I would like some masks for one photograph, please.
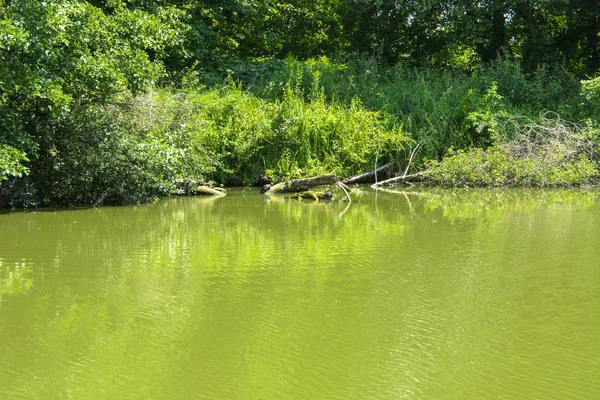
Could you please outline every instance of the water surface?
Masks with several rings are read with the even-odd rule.
[[[600,193],[587,191],[443,190],[375,193],[366,188],[348,205],[342,201],[298,202],[276,197],[270,200],[254,191],[234,191],[225,198],[188,197],[163,200],[150,206],[0,214],[0,399],[542,399],[600,399]]]

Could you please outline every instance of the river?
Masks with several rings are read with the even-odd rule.
[[[349,208],[338,192],[334,201],[300,201],[266,197],[253,190],[233,190],[224,198],[181,197],[142,206],[0,214],[0,399],[530,399],[600,399],[600,191],[519,190],[422,190],[376,193],[367,187],[354,195]]]

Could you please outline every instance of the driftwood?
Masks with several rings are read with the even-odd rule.
[[[226,189],[221,188],[217,187],[203,186],[198,186],[195,191],[197,193],[195,194],[204,195],[226,196]]]
[[[310,199],[317,200],[321,199],[330,200],[332,199],[332,195],[331,192],[330,192],[303,191],[305,192],[300,192],[292,194],[290,197],[296,199],[300,200],[301,199]]]
[[[377,174],[384,173],[388,173],[392,166],[391,162],[380,167],[373,171],[366,172],[362,174],[357,175],[350,178],[347,178],[342,181],[345,185],[346,184],[369,183],[374,182]],[[390,175],[385,174],[388,176]]]
[[[324,185],[332,185],[338,183],[338,177],[334,174],[328,174],[315,177],[300,179],[295,179],[290,181],[278,183],[278,184],[271,186],[267,189],[263,192],[268,195],[279,193],[300,192],[307,191],[312,187]]]

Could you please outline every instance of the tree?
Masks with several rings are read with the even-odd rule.
[[[13,166],[4,170],[2,177],[14,176],[25,172],[23,163],[36,156],[41,147],[49,149],[55,139],[39,128],[47,121],[68,113],[71,109],[89,104],[108,102],[123,92],[139,93],[154,85],[165,71],[160,60],[166,48],[182,42],[176,15],[165,13],[150,14],[139,10],[128,10],[121,2],[113,1],[114,8],[110,16],[86,1],[66,0],[20,0],[0,1],[0,111],[4,117],[0,119],[0,166]]]

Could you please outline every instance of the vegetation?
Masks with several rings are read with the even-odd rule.
[[[329,172],[345,177],[391,161],[400,170],[416,142],[424,143],[412,164],[427,171],[431,183],[454,186],[508,185],[529,186],[574,186],[594,184],[599,179],[597,149],[599,143],[600,83],[596,74],[600,65],[600,6],[592,0],[508,1],[487,0],[476,4],[460,1],[407,2],[384,0],[257,1],[147,0],[0,0],[0,205],[89,205],[137,203],[179,191],[195,183],[250,184],[260,173],[272,179],[292,178]]]
[[[537,121],[527,121],[523,123],[511,121],[514,132],[511,140],[490,147],[486,150],[478,148],[465,151],[450,151],[443,161],[430,161],[428,171],[430,180],[437,184],[453,186],[574,186],[594,183],[598,177],[596,145],[590,134],[596,130],[589,126],[582,128],[576,125],[566,123],[555,117],[554,119],[541,118]]]

